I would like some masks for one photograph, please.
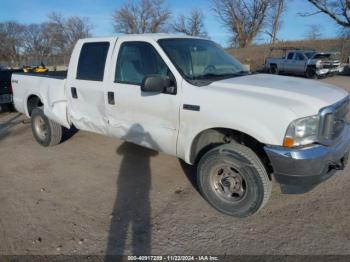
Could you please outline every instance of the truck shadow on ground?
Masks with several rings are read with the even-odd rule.
[[[183,171],[186,176],[186,177],[193,187],[193,188],[197,190],[198,193],[200,193],[197,182],[196,174],[197,175],[196,165],[190,165],[188,164],[184,161],[180,159],[179,160],[180,166],[181,166]]]
[[[158,154],[157,152],[125,141],[117,150],[117,154],[122,157],[117,182],[117,194],[113,209],[105,261],[118,261],[118,258],[113,255],[124,255],[130,245],[130,252],[134,255],[149,255],[151,252],[151,219],[150,200],[151,176],[150,159]],[[150,144],[155,143],[150,136],[147,134],[138,138],[145,140]]]
[[[70,126],[72,127],[69,129],[68,129],[64,127],[62,127],[62,138],[60,143],[64,143],[65,142],[71,138],[77,133],[80,131],[74,126]]]
[[[4,122],[0,122],[0,140],[4,139],[7,136],[11,133],[11,129],[17,125],[23,123],[24,120],[23,119],[19,113],[13,116],[9,119]]]

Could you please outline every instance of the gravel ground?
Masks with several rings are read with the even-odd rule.
[[[44,148],[38,145],[32,137],[30,126],[22,115],[15,113],[0,113],[0,254],[115,254],[211,254],[215,255],[234,254],[350,254],[350,230],[349,226],[350,208],[350,172],[349,168],[335,176],[312,191],[303,195],[285,195],[280,193],[279,185],[275,184],[270,201],[261,212],[251,218],[237,219],[223,215],[212,209],[201,197],[194,186],[193,169],[181,163],[178,159],[114,139],[86,132],[78,132],[65,142],[53,148]],[[350,90],[350,77],[338,77],[323,80]]]

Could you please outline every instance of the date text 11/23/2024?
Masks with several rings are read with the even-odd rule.
[[[202,255],[200,256],[128,256],[128,261],[219,261],[219,258],[216,256],[210,256]]]

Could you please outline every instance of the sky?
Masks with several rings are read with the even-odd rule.
[[[54,11],[62,14],[66,16],[77,16],[88,17],[93,27],[92,32],[94,36],[110,36],[115,35],[113,29],[112,12],[123,4],[124,0],[25,0],[0,0],[0,22],[14,20],[21,23],[40,23],[47,20],[47,14]],[[322,34],[322,38],[331,38],[339,35],[339,29],[333,20],[322,14],[309,17],[302,17],[297,13],[304,12],[311,12],[315,11],[313,6],[305,0],[286,0],[287,4],[287,10],[283,17],[282,27],[278,36],[278,40],[297,40],[305,38],[309,30],[311,25],[318,25]],[[174,17],[180,14],[187,14],[192,8],[197,7],[201,8],[205,16],[205,26],[210,38],[224,46],[227,46],[229,35],[225,28],[220,24],[211,10],[207,0],[166,0],[166,4],[173,12]],[[262,33],[256,41],[261,43],[265,41],[266,37]]]

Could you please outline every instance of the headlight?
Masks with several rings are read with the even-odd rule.
[[[316,67],[319,68],[323,67],[322,66],[322,61],[320,60],[319,59],[316,63]]]
[[[317,142],[319,126],[319,119],[320,119],[318,115],[314,115],[316,116],[312,116],[299,119],[296,120],[291,123],[288,128],[283,142],[283,146],[289,147],[293,147],[298,146],[311,144]]]

